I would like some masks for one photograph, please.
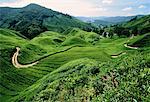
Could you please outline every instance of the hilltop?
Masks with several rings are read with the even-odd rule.
[[[65,31],[66,29],[71,27],[75,27],[83,29],[92,29],[93,26],[89,24],[83,22],[67,14],[65,14],[55,11],[51,10],[36,4],[30,4],[22,8],[16,8],[4,7],[0,7],[0,13],[1,11],[0,18],[0,27],[3,28],[7,28],[12,29],[18,31],[25,36],[31,39],[38,35],[38,34],[47,30],[61,32]]]

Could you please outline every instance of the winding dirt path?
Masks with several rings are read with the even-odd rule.
[[[130,40],[134,38],[134,35],[132,35],[128,41],[124,44],[124,47],[131,49],[138,49],[138,47],[133,47],[126,44],[129,42],[130,42]]]
[[[111,55],[112,58],[116,58],[121,57],[121,56],[126,54],[126,52],[122,52],[120,53],[115,55]]]
[[[124,47],[131,49],[138,49],[138,47],[133,47],[129,46],[126,44],[124,44]]]
[[[124,47],[131,49],[138,49],[138,47],[133,47],[126,44],[130,41],[131,38],[132,40],[134,37],[134,35],[132,35],[128,41],[124,44]],[[112,58],[117,58],[128,53],[124,52],[121,52],[121,53],[115,55],[111,55]]]
[[[133,47],[129,45],[126,44],[131,41],[129,40],[134,38],[134,35],[132,35],[128,41],[124,44],[124,47],[132,49],[140,49],[140,45],[139,47]],[[142,42],[144,38],[145,39],[146,38],[148,40],[147,38],[150,37],[150,34],[145,34],[141,37],[142,39],[141,40]]]
[[[40,60],[41,62],[41,60],[53,55],[67,51],[75,47],[82,47],[79,45],[74,45],[76,46],[72,46],[64,50],[53,53],[46,55],[32,62],[30,63],[32,64],[29,64],[23,65],[19,63],[17,58],[19,54],[20,48],[18,47],[16,47],[17,51],[13,54],[12,60],[12,64],[17,68],[25,68],[30,67],[37,64]]]
[[[39,62],[37,61],[30,64],[24,65],[23,65],[18,62],[18,57],[20,49],[19,47],[16,47],[16,51],[17,50],[14,54],[12,58],[12,64],[17,68],[25,68],[30,67],[37,64]]]

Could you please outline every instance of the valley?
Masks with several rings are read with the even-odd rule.
[[[150,86],[150,33],[149,29],[150,25],[149,18],[150,20],[150,15],[146,15],[139,18],[138,17],[120,24],[105,27],[101,27],[81,21],[72,16],[48,9],[39,5],[31,4],[22,8],[13,8],[1,7],[0,12],[2,12],[0,19],[0,74],[0,101],[3,102],[149,102]],[[11,14],[11,16],[5,17]]]

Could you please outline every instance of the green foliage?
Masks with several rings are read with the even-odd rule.
[[[145,15],[147,16],[144,16],[140,18],[136,17],[125,23],[116,25],[106,28],[106,29],[110,28],[108,29],[112,29],[112,32],[116,34],[120,37],[129,37],[133,35],[142,35],[150,32],[150,21],[149,23],[150,19],[150,15]],[[111,31],[107,31],[110,32],[111,32]]]
[[[83,48],[79,46],[80,47],[75,47],[69,50],[63,51],[71,46],[64,46],[62,47],[58,40],[55,39],[60,39],[61,41],[65,40],[67,36],[64,36],[58,33],[52,32],[45,32],[41,34],[37,37],[31,40],[25,39],[24,38],[21,34],[14,31],[9,30],[5,29],[1,29],[0,32],[0,36],[2,39],[0,40],[1,44],[0,43],[1,53],[1,57],[0,70],[2,74],[0,76],[0,80],[1,89],[0,93],[1,95],[0,99],[5,102],[5,101],[24,90],[31,85],[41,78],[45,75],[53,71],[62,65],[68,62],[68,61],[75,60],[81,58],[93,58],[99,60],[105,61],[110,59],[108,55],[101,51],[100,49],[92,47],[87,47]],[[11,58],[13,54],[16,50],[15,49],[18,45],[21,49],[19,53],[18,59],[21,64],[25,64],[30,63],[36,60],[41,59],[39,63],[35,66],[25,69],[18,69],[13,66],[11,62]],[[55,41],[55,44],[51,43],[48,44],[49,41],[50,43],[52,39],[54,43]],[[102,59],[99,58],[103,55],[107,55],[102,57],[104,58]],[[55,45],[56,43],[57,41],[57,46]],[[92,52],[95,51],[95,53]],[[42,39],[42,44],[41,42]],[[58,52],[60,53],[55,53]],[[86,53],[89,52],[91,53]]]
[[[130,37],[131,35],[130,31],[128,31],[130,30],[121,26],[118,25],[114,27],[114,33],[115,33],[120,37]]]
[[[41,101],[53,101],[51,102],[60,101],[94,101],[119,101],[123,102],[132,101],[148,101],[149,89],[149,68],[149,64],[148,57],[149,53],[144,53],[143,51],[140,55],[138,51],[134,52],[130,52],[127,57],[122,57],[113,61],[109,62],[101,63],[94,60],[88,59],[80,59],[73,61],[70,62],[62,66],[56,70],[44,77],[21,93],[17,96],[11,99],[11,101],[22,101],[20,100],[29,101],[36,101],[34,102]],[[138,52],[139,56],[136,56]]]
[[[133,30],[134,33],[132,33],[136,35],[137,34],[145,34],[150,32],[149,28],[150,30],[150,21],[149,23],[150,19],[150,15],[146,15],[148,16],[145,16],[141,18],[137,19],[137,18],[132,20],[128,22],[123,25],[125,28],[129,28],[129,29]]]

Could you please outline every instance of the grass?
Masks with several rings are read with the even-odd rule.
[[[68,30],[65,32],[64,32],[67,36],[68,37],[75,37],[80,38],[86,42],[93,44],[101,38],[101,36],[93,32],[88,32],[81,30],[77,28],[72,28],[74,29],[69,29],[69,32]]]
[[[128,39],[129,38],[123,38],[117,39],[119,38],[115,39],[116,38],[112,39],[106,38],[107,39],[102,39],[97,43],[96,44],[97,47],[104,49],[104,51],[110,55],[116,54],[122,52],[126,50],[125,46],[124,48],[124,43],[126,43]]]
[[[82,39],[78,37],[73,37],[75,36],[71,37],[65,40],[62,44],[64,46],[68,46],[77,44],[84,45],[89,44],[87,42]]]

